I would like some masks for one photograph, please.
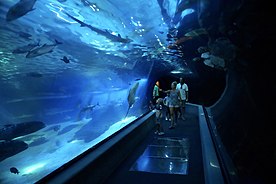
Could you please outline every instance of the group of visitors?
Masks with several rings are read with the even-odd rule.
[[[164,104],[165,108],[165,119],[170,121],[170,124],[169,129],[174,129],[176,126],[176,122],[178,118],[185,120],[185,105],[188,100],[188,87],[183,78],[180,78],[179,83],[175,81],[171,83],[171,89],[169,90],[162,90],[159,86],[159,82],[157,81],[154,87],[153,94],[153,99],[156,104],[155,103],[155,106],[151,100],[150,108],[151,110],[155,110],[156,114],[156,131],[155,133],[159,135],[163,135],[164,134],[162,124],[161,126],[162,110],[162,104]],[[167,95],[163,99],[159,97],[159,92],[163,92]]]

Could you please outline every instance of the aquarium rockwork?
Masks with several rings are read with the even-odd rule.
[[[173,37],[177,34],[177,28],[184,17],[194,13],[194,9],[187,9],[176,16],[178,1],[165,1],[150,0],[146,1],[76,0],[6,0],[0,2],[0,97],[0,183],[34,183],[113,134],[144,114],[148,112],[148,103],[150,99],[149,89],[153,88],[152,83],[149,79],[152,74],[153,68],[169,68],[176,72],[190,74],[194,72],[180,64],[183,53],[173,49],[173,40],[168,40],[168,29]],[[197,30],[198,34],[207,34],[202,30]]]

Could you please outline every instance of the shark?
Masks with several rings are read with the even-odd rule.
[[[65,12],[66,15],[75,21],[80,24],[81,27],[86,27],[95,32],[101,35],[114,42],[129,43],[133,41],[134,40],[132,40],[127,37],[125,38],[121,37],[121,35],[120,34],[116,35],[112,34],[107,30],[103,30],[90,25],[85,23],[82,21],[76,18],[69,14],[70,13]]]
[[[89,105],[85,107],[82,108],[80,112],[81,113],[88,111],[92,111],[96,106],[99,106],[99,103],[95,104],[97,105]]]
[[[84,113],[90,111],[91,113],[96,106],[100,106],[99,103],[99,102],[95,105],[88,105],[82,108],[79,113],[78,116],[78,122],[81,118],[81,115]]]
[[[20,1],[16,3],[16,4],[9,8],[9,9],[6,15],[6,21],[10,22],[11,21],[15,20],[25,15],[29,12],[34,10],[34,8],[33,7],[37,0],[20,0]]]
[[[139,82],[136,82],[131,88],[129,91],[127,99],[128,101],[128,109],[126,114],[125,117],[126,118],[128,114],[130,109],[133,105],[135,102],[135,98],[136,100],[135,95],[136,97],[136,92],[139,86]]]
[[[48,53],[52,52],[55,47],[59,44],[63,44],[62,43],[56,40],[55,39],[55,43],[51,44],[45,44],[40,47],[38,47],[32,50],[28,51],[27,56],[26,54],[26,58],[31,58],[35,57]]]

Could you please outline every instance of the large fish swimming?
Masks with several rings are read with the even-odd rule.
[[[60,42],[56,40],[55,39],[55,43],[51,44],[45,44],[40,47],[38,47],[32,50],[27,53],[26,58],[31,58],[35,57],[48,53],[52,52],[55,47],[59,44],[61,44],[61,42]]]
[[[135,102],[136,97],[134,96],[136,96],[136,92],[139,86],[139,82],[138,82],[134,84],[130,90],[128,94],[127,101],[128,99],[128,109],[126,114],[125,116],[126,118],[128,114],[131,107],[132,107]]]
[[[21,17],[25,15],[29,12],[35,9],[33,7],[36,2],[36,0],[21,0],[18,2],[9,9],[6,15],[6,20],[8,21],[12,21]]]
[[[19,54],[26,53],[39,46],[39,42],[35,43],[30,43],[30,44],[19,47],[14,50],[13,51],[12,53],[17,54]]]
[[[81,115],[84,113],[90,111],[91,113],[96,106],[100,106],[99,103],[99,102],[95,105],[90,105],[83,107],[80,111],[78,115],[78,121],[81,120]]]
[[[126,37],[127,38],[122,38],[120,34],[116,35],[112,34],[107,30],[103,30],[90,25],[85,23],[78,19],[65,12],[65,14],[71,18],[72,19],[79,23],[81,27],[86,27],[95,32],[109,39],[114,42],[129,43],[133,41],[133,40],[130,39]]]

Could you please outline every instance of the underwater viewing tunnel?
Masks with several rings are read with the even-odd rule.
[[[79,183],[134,184],[138,183],[241,184],[264,184],[276,182],[274,176],[276,155],[275,130],[275,102],[276,86],[273,65],[275,50],[275,23],[272,5],[254,0],[146,0],[129,1],[124,0],[0,0],[0,163],[0,184],[39,183]],[[180,83],[180,78],[184,79],[184,83]]]

